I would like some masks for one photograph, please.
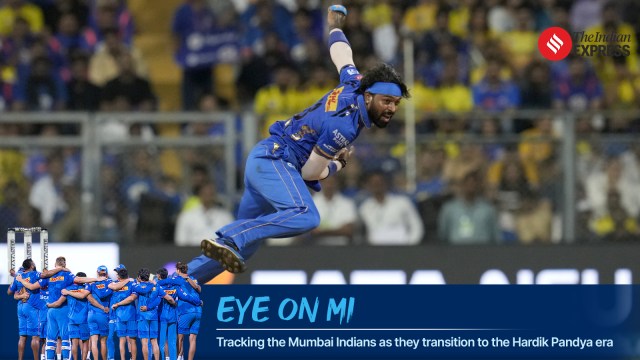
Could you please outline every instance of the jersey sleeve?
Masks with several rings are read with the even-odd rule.
[[[353,65],[345,65],[340,71],[340,83],[347,83],[353,81],[359,81],[362,77],[357,68]]]
[[[67,273],[66,276],[66,285],[68,286],[73,284],[74,283],[75,275],[71,273]]]
[[[181,288],[177,288],[176,290],[176,294],[179,300],[184,301],[196,306],[199,306],[201,301],[200,300],[199,296],[195,295],[190,295]]]

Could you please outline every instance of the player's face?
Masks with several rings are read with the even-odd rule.
[[[374,95],[368,94],[369,100],[367,109],[369,117],[376,126],[380,128],[385,128],[389,123],[397,110],[400,103],[401,97],[386,95]]]

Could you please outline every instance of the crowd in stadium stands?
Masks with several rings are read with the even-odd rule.
[[[356,157],[335,181],[326,181],[326,192],[315,195],[323,219],[319,228],[292,242],[320,244],[515,243],[553,243],[561,238],[562,192],[559,137],[563,135],[562,120],[550,110],[566,110],[576,113],[577,236],[581,241],[627,240],[640,234],[640,144],[601,141],[601,135],[639,133],[640,84],[637,37],[640,32],[640,4],[632,0],[451,0],[375,1],[354,0],[342,2],[350,9],[345,29],[356,63],[361,72],[382,60],[403,70],[402,39],[414,40],[415,84],[411,90],[417,113],[417,135],[435,135],[436,141],[420,142],[417,191],[408,194],[403,169],[403,145],[382,145],[387,133],[372,130],[357,148]],[[256,126],[263,136],[274,121],[286,119],[315,102],[338,83],[326,49],[323,22],[326,4],[322,1],[186,0],[166,22],[176,39],[175,60],[182,72],[182,109],[205,111],[252,109],[260,122]],[[159,108],[143,54],[136,48],[134,19],[124,0],[2,0],[0,8],[0,111],[153,111]],[[218,227],[216,219],[232,217],[221,205],[224,178],[220,150],[183,151],[185,182],[161,171],[157,152],[140,150],[108,153],[101,169],[100,240],[117,241],[149,219],[163,219],[141,227],[150,241],[173,241],[176,220],[181,245],[195,242],[185,237],[184,222]],[[53,151],[0,149],[0,225],[4,228],[20,222],[52,227],[55,240],[79,240],[81,158],[76,148]],[[574,32],[629,35],[597,45],[628,46],[629,53],[612,56],[587,56],[572,54],[557,63],[544,59],[538,50],[538,34],[552,25]],[[0,124],[0,136],[31,135],[46,137],[78,134],[75,126]],[[157,129],[142,125],[126,126],[114,119],[100,130],[105,137],[153,136]],[[182,125],[184,135],[221,136],[220,128],[203,124]],[[236,75],[232,86],[216,87],[216,77],[228,71]],[[399,137],[403,132],[403,111],[399,112],[389,131]],[[549,110],[522,117],[519,110]],[[628,110],[614,115],[607,110]],[[588,43],[574,39],[574,46]]]

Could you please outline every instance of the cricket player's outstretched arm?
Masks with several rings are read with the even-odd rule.
[[[351,146],[340,150],[334,159],[330,159],[316,147],[311,153],[309,158],[301,170],[301,174],[304,180],[310,181],[317,180],[322,180],[343,169],[352,153],[355,147]]]
[[[329,30],[329,49],[331,58],[339,73],[344,66],[350,65],[354,65],[352,50],[348,41],[342,30],[344,24],[346,19],[347,11],[345,7],[340,5],[329,6],[327,18],[327,23]]]

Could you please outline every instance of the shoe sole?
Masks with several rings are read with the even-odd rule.
[[[244,262],[236,253],[225,246],[221,245],[210,239],[204,239],[201,243],[201,248],[205,256],[215,260],[220,263],[225,270],[232,273],[240,273],[246,271],[246,266]]]

